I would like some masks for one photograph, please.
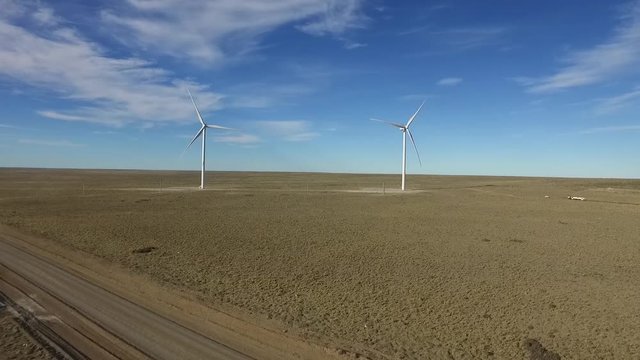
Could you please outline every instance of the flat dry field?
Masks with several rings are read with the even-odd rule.
[[[382,184],[397,188],[400,176],[266,173],[210,173],[210,191],[195,191],[199,174],[192,172],[85,171],[0,169],[0,222],[112,261],[170,286],[192,291],[213,307],[238,310],[261,321],[272,321],[311,341],[354,351],[375,359],[480,358],[517,359],[531,358],[606,359],[640,358],[640,181],[438,176],[408,176],[409,194],[382,193]],[[587,201],[568,201],[567,195],[585,196]],[[146,253],[133,252],[146,246],[154,249]]]

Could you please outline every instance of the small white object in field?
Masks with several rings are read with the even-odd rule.
[[[572,196],[568,196],[568,199],[573,200],[577,200],[584,201],[585,199],[584,197]]]
[[[546,198],[550,198],[551,197],[547,195],[543,196]]]

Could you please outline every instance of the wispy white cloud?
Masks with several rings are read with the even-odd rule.
[[[25,138],[27,139],[19,139],[17,143],[32,145],[44,146],[61,147],[82,147],[86,145],[82,144],[76,143],[66,140],[49,140],[35,139],[31,139]]]
[[[262,140],[258,136],[250,134],[230,134],[227,135],[214,136],[214,141],[222,143],[227,143],[245,145],[255,144],[260,142]]]
[[[23,15],[27,10],[25,3],[13,0],[0,0],[0,8],[3,10],[0,13],[0,19],[5,18],[9,18]]]
[[[402,100],[407,101],[413,101],[417,102],[422,101],[429,99],[431,99],[435,97],[434,95],[425,93],[417,93],[415,94],[408,94],[398,97]]]
[[[283,139],[284,141],[300,142],[312,140],[320,135],[318,132],[312,130],[311,122],[307,121],[293,120],[295,121],[258,121],[254,124],[256,128],[268,135]]]
[[[415,27],[412,27],[398,32],[398,35],[402,36],[407,35],[417,34],[420,33],[420,34],[425,33],[432,27],[430,26],[419,26]]]
[[[346,31],[363,27],[366,17],[361,14],[362,0],[282,0],[278,1],[262,0],[243,1],[231,0],[203,1],[197,0],[127,0],[128,7],[122,12],[111,10],[103,12],[102,19],[108,24],[118,26],[112,29],[123,43],[167,55],[207,64],[219,64],[228,60],[251,52],[260,47],[260,36],[286,24],[298,24],[298,29],[312,35],[342,37]]]
[[[258,82],[246,83],[229,88],[227,96],[224,103],[226,107],[243,108],[265,108],[277,105],[281,105],[291,99],[313,93],[319,85],[315,83],[302,82],[283,83],[279,84],[266,82]]]
[[[365,47],[367,46],[367,44],[354,42],[349,42],[345,43],[345,48],[349,50]]]
[[[443,3],[433,5],[428,8],[428,10],[432,12],[439,11],[444,9],[448,9],[452,7],[452,4],[447,2],[443,2]]]
[[[51,26],[56,25],[62,20],[55,15],[53,10],[51,8],[43,7],[39,7],[34,11],[32,15],[34,19],[38,22],[43,25]]]
[[[41,116],[52,119],[68,121],[84,121],[91,122],[93,118],[84,116],[72,115],[66,114],[55,111],[47,110],[39,110],[35,112]]]
[[[264,82],[261,87],[244,86],[253,91],[230,91],[229,98],[212,91],[205,85],[181,78],[154,63],[139,57],[116,56],[108,49],[86,37],[50,7],[38,1],[0,0],[0,77],[10,78],[18,83],[41,88],[70,101],[71,109],[36,109],[39,115],[56,120],[89,122],[118,127],[136,123],[146,127],[165,122],[192,121],[193,110],[185,96],[185,88],[191,88],[203,112],[229,107],[267,107],[281,104],[288,99],[313,92],[326,81],[315,75],[318,71],[304,71],[291,82]],[[149,51],[217,64],[250,51],[260,44],[261,35],[280,26],[293,24],[317,36],[335,36],[345,42],[345,46],[353,48],[363,45],[345,40],[345,32],[362,27],[367,18],[362,13],[362,0],[319,0],[249,1],[221,0],[211,2],[167,0],[128,0],[101,14],[102,25],[112,34],[121,38],[139,54]]]
[[[285,63],[278,65],[274,72],[278,72],[278,76],[270,76],[267,80],[241,83],[227,88],[223,103],[224,107],[241,108],[263,108],[286,105],[295,99],[313,94],[329,85],[337,75],[347,76],[349,71],[332,69],[325,66],[314,64]],[[286,80],[281,79],[280,72],[286,73]]]
[[[580,131],[581,134],[594,134],[600,133],[623,132],[640,132],[640,125],[621,125],[619,126],[596,127]]]
[[[636,71],[640,65],[640,2],[636,2],[631,5],[630,10],[620,17],[621,24],[615,29],[612,36],[606,41],[588,49],[572,52],[565,56],[564,61],[565,65],[553,75],[539,78],[528,78],[522,77],[517,80],[526,87],[527,91],[533,93],[545,93],[603,82],[628,71]]]
[[[285,138],[287,141],[296,142],[303,142],[310,141],[318,137],[320,134],[316,132],[305,132],[307,133],[303,133],[293,134]]]
[[[479,26],[477,27],[465,27],[448,29],[431,32],[432,36],[445,43],[452,48],[458,50],[467,50],[501,43],[504,39],[504,37],[508,30],[507,28],[498,26]]]
[[[640,99],[640,87],[630,91],[622,94],[607,98],[599,100],[599,103],[596,108],[596,113],[600,115],[613,113],[619,110],[632,104]]]
[[[463,80],[464,79],[454,77],[450,77],[448,78],[444,78],[438,81],[437,84],[437,85],[446,86],[455,86],[460,84]]]
[[[193,111],[185,96],[185,88],[189,87],[197,95],[199,104],[204,111],[219,107],[221,96],[207,90],[205,86],[194,82],[182,80],[149,62],[138,58],[122,58],[110,57],[99,45],[84,38],[73,28],[59,25],[57,21],[43,20],[56,16],[45,10],[48,15],[40,15],[45,7],[37,3],[22,2],[20,6],[27,7],[29,11],[14,11],[12,16],[0,16],[0,75],[33,86],[44,88],[65,98],[77,101],[86,105],[67,111],[40,110],[39,115],[55,119],[70,121],[84,121],[119,126],[136,121],[156,123],[191,120]],[[33,23],[28,29],[20,25],[29,21]],[[34,19],[35,15],[44,19]]]
[[[316,19],[298,27],[302,31],[309,34],[317,36],[331,35],[336,36],[340,36],[348,30],[354,29],[363,28],[368,20],[368,18],[362,14],[361,10],[362,0],[331,0],[325,2],[324,12]]]

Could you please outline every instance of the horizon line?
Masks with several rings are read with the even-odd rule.
[[[406,174],[413,176],[430,176],[453,177],[493,177],[516,178],[562,179],[578,179],[617,180],[640,180],[640,178],[628,177],[603,177],[569,176],[552,176],[530,175],[508,175],[486,174],[443,174],[439,173],[429,174],[417,174]],[[200,172],[200,170],[168,169],[150,169],[128,168],[88,168],[66,167],[44,167],[10,166],[0,166],[0,170],[10,170],[14,169],[27,170],[57,170],[80,171],[106,171],[123,172],[127,171],[150,172]],[[215,173],[270,173],[293,174],[322,174],[345,175],[360,175],[383,176],[388,176],[401,175],[397,173],[353,172],[355,173],[345,172],[319,171],[292,171],[270,170],[206,170],[206,172]]]

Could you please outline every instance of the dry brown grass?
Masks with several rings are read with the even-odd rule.
[[[423,191],[410,194],[381,194],[382,183],[397,188],[398,176],[261,173],[216,173],[209,176],[211,191],[183,190],[198,184],[198,174],[183,172],[48,171],[0,169],[0,221],[104,258],[165,283],[197,291],[202,300],[216,306],[229,306],[283,323],[313,340],[332,343],[377,358],[527,358],[532,344],[538,343],[565,358],[632,358],[640,355],[640,226],[640,181],[428,176],[408,176],[409,188]],[[568,194],[587,197],[587,201],[568,201]],[[133,252],[146,247],[156,247],[147,253]]]

